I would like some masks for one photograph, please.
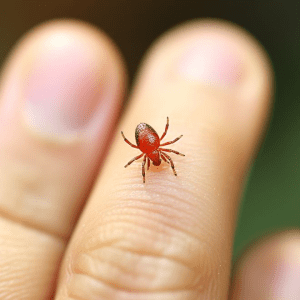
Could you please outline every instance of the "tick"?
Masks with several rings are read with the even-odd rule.
[[[124,135],[122,131],[121,132],[125,142],[129,144],[131,147],[136,148],[141,150],[142,154],[135,157],[126,164],[125,168],[135,161],[143,157],[142,168],[143,183],[145,183],[145,165],[147,162],[147,170],[149,170],[150,164],[151,160],[154,166],[159,166],[161,163],[161,159],[168,163],[170,163],[173,170],[175,176],[177,176],[174,165],[173,161],[169,155],[164,152],[170,152],[174,153],[178,155],[185,156],[177,151],[170,149],[165,149],[160,147],[165,146],[175,143],[184,135],[178,137],[172,141],[161,144],[162,139],[166,136],[169,126],[169,119],[167,116],[167,123],[164,132],[160,138],[155,130],[149,125],[145,123],[140,123],[136,128],[135,133],[136,145],[132,144]]]

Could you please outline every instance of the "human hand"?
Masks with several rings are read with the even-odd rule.
[[[1,299],[49,299],[52,295],[56,299],[227,299],[230,283],[231,253],[237,210],[246,173],[259,145],[267,121],[272,91],[272,72],[267,56],[255,40],[244,31],[228,23],[209,21],[187,23],[167,33],[152,48],[143,64],[130,98],[130,102],[115,132],[126,86],[125,69],[117,49],[105,34],[86,24],[73,21],[54,21],[35,29],[22,40],[9,59],[3,70],[1,84],[1,100],[0,205]],[[166,116],[170,116],[169,140],[183,133],[183,137],[175,148],[186,155],[173,157],[178,176],[174,176],[169,165],[151,166],[146,175],[146,184],[142,182],[140,160],[125,169],[124,165],[140,152],[125,144],[120,134],[121,129],[133,143],[135,126],[142,121],[148,123],[161,134],[164,129]],[[261,265],[257,262],[252,264],[243,264],[232,286],[231,299],[256,299],[246,290],[245,279],[247,269]],[[282,243],[294,245],[297,238],[288,239],[286,235],[281,235],[271,244],[273,249],[282,249]],[[276,295],[276,290],[262,284],[257,290],[257,299],[265,299],[259,295]],[[268,274],[274,265],[272,260],[262,274]],[[255,255],[250,258],[256,257],[262,261],[267,255]]]

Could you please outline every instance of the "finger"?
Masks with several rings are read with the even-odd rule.
[[[1,299],[47,299],[53,291],[53,287],[58,266],[68,238],[91,186],[107,145],[112,134],[121,104],[123,70],[121,62],[116,50],[108,38],[90,25],[73,21],[55,21],[43,25],[28,33],[18,45],[7,62],[2,74],[0,106],[0,240],[1,263],[0,267]]]
[[[295,230],[274,235],[256,243],[243,256],[237,264],[235,274],[230,293],[230,299],[236,300],[241,299],[246,300],[251,299],[299,299],[300,291],[300,234],[299,230]]]
[[[237,206],[245,174],[264,127],[270,103],[271,71],[265,54],[257,42],[244,31],[227,23],[210,21],[188,23],[166,34],[155,45],[144,63],[127,112],[119,127],[130,142],[134,142],[134,131],[137,124],[144,121],[157,130],[160,137],[165,127],[167,115],[169,119],[169,129],[164,141],[170,141],[183,133],[183,137],[171,147],[187,156],[183,157],[171,153],[178,176],[173,175],[170,165],[162,163],[158,168],[152,165],[146,175],[146,181],[144,185],[141,174],[141,161],[134,163],[128,168],[123,168],[124,163],[141,152],[125,143],[120,133],[116,137],[114,144],[91,198],[74,234],[63,265],[57,299],[148,299],[226,299],[229,285],[231,252]]]

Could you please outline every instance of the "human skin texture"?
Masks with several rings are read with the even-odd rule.
[[[0,90],[0,294],[1,299],[26,299],[87,300],[111,299],[134,300],[228,299],[228,293],[237,299],[247,299],[244,293],[234,294],[232,289],[241,285],[237,275],[238,284],[230,283],[232,246],[239,203],[248,169],[262,140],[270,112],[273,87],[272,71],[268,57],[262,47],[249,33],[235,25],[217,20],[197,20],[180,25],[167,32],[155,42],[144,58],[138,73],[125,111],[121,109],[126,89],[126,68],[122,56],[112,40],[100,30],[88,24],[73,20],[56,20],[38,26],[25,35],[14,48],[2,70]],[[175,145],[186,157],[173,155],[179,176],[173,176],[170,166],[164,161],[158,166],[150,165],[145,185],[141,179],[141,162],[135,162],[128,168],[123,168],[129,159],[137,155],[136,150],[125,143],[119,131],[124,132],[130,141],[134,141],[134,128],[143,121],[157,130],[165,127],[167,115],[172,123],[168,131],[168,142],[181,135],[185,136]]]

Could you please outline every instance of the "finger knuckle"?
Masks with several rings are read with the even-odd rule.
[[[216,265],[212,260],[211,251],[207,245],[188,233],[169,227],[157,220],[149,218],[145,220],[140,219],[135,222],[115,222],[102,226],[99,233],[93,236],[94,241],[83,251],[79,251],[73,262],[72,270],[74,274],[69,287],[71,295],[88,299],[95,295],[100,296],[104,295],[110,299],[143,299],[143,295],[147,294],[148,299],[168,299],[172,293],[174,299],[182,299],[182,294],[187,295],[192,299],[201,293],[207,293],[212,287],[212,283],[216,277],[217,271]]]

